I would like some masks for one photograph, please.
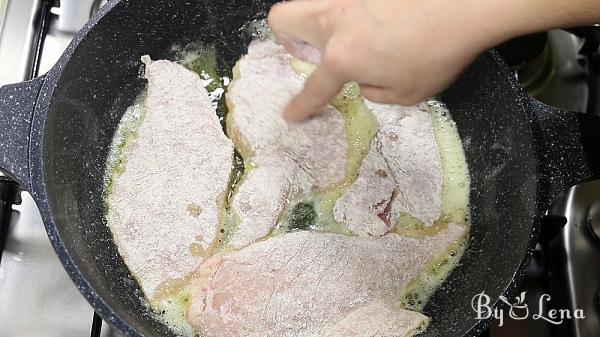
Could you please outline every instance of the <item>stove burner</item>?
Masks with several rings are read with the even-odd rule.
[[[588,214],[587,221],[588,229],[595,240],[597,244],[600,244],[600,201],[596,201],[590,208]]]
[[[573,319],[555,327],[556,336],[572,336],[579,337],[596,336],[600,330],[600,313],[598,309],[598,292],[600,288],[600,243],[599,239],[600,209],[600,179],[576,185],[555,200],[548,213],[557,216],[563,216],[567,221],[566,225],[558,235],[549,242],[546,248],[549,255],[550,289],[557,299],[552,303],[557,308],[582,309],[586,315],[586,319]]]
[[[596,77],[591,68],[594,63],[591,56],[595,51],[590,51],[591,47],[582,50],[583,46],[593,45],[582,38],[563,30],[554,30],[549,32],[534,34],[515,39],[498,46],[498,50],[509,65],[513,67],[520,83],[530,95],[547,104],[561,108],[569,111],[584,112],[588,111],[591,93],[590,80],[597,81]],[[591,34],[581,34],[587,37],[587,41],[593,40]]]

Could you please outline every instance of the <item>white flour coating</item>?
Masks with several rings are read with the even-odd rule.
[[[283,209],[295,195],[311,193],[312,189],[331,186],[344,179],[347,162],[347,144],[343,118],[337,110],[329,105],[324,113],[304,123],[289,125],[282,119],[281,114],[285,106],[302,88],[304,79],[293,71],[289,64],[292,58],[282,47],[271,40],[251,42],[247,53],[238,63],[234,72],[234,78],[226,95],[229,111],[227,123],[229,134],[241,151],[246,163],[254,166],[245,178],[234,197],[232,207],[239,219],[238,230],[230,244],[234,248],[240,248],[267,235],[275,225]]]
[[[411,336],[416,330],[421,329],[431,320],[426,316],[420,313],[399,308],[382,301],[376,301],[367,305],[358,308],[348,314],[338,322],[334,323],[331,327],[324,328],[321,334],[308,336],[306,337],[356,337],[360,336],[369,337],[396,337]]]
[[[427,227],[441,216],[443,175],[441,158],[433,127],[430,113],[425,103],[420,103],[414,106],[384,105],[365,101],[378,120],[379,128],[377,138],[382,146],[380,150],[388,165],[397,185],[397,194],[392,202],[390,210],[390,218],[394,225],[402,211],[422,221]]]
[[[334,219],[339,222],[344,223],[353,234],[361,236],[381,236],[389,232],[392,226],[388,219],[387,222],[380,218],[380,214],[384,214],[386,209],[392,198],[396,185],[391,172],[385,160],[380,152],[380,145],[377,138],[374,138],[371,143],[369,152],[362,162],[357,180],[351,185],[346,190],[336,203],[334,209]]]
[[[462,226],[451,224],[437,235],[413,239],[390,233],[378,238],[352,237],[338,234],[309,231],[292,232],[250,245],[236,252],[214,255],[203,264],[192,286],[192,300],[187,319],[207,337],[262,337],[266,336],[291,337],[306,335],[320,335],[324,328],[334,325],[357,308],[375,302],[397,303],[399,291],[408,285],[410,281],[425,269],[429,261],[447,254],[450,246],[463,240],[467,234],[467,229]]]
[[[379,129],[366,157],[363,161],[357,181],[347,189],[337,202],[333,212],[336,221],[345,223],[354,234],[364,236],[380,236],[388,232],[397,222],[402,213],[408,213],[428,226],[441,216],[443,175],[442,163],[431,120],[431,116],[424,102],[414,106],[385,105],[364,101],[377,119]]]
[[[153,299],[162,283],[187,276],[197,269],[209,254],[210,246],[215,238],[233,159],[233,144],[223,133],[214,109],[198,75],[173,62],[167,61],[151,61],[147,55],[141,58],[146,65],[145,76],[148,80],[148,88],[145,100],[145,115],[135,138],[125,145],[123,152],[125,172],[115,176],[108,199],[108,222],[121,255],[149,299]],[[194,255],[191,248],[194,244]]]
[[[249,172],[233,200],[233,209],[240,219],[238,230],[231,243],[233,248],[240,248],[267,235],[276,223],[287,203],[297,195],[308,194],[315,188],[330,186],[343,177],[347,164],[347,146],[342,117],[333,107],[327,107],[328,111],[303,123],[289,126],[280,117],[283,106],[302,88],[303,79],[290,68],[291,55],[271,40],[252,42],[248,54],[239,61],[234,76],[234,81],[228,91],[227,98],[231,109],[228,127],[238,147],[242,149],[245,159],[257,167]],[[344,224],[355,234],[363,236],[380,236],[388,232],[396,223],[402,213],[408,213],[428,226],[440,217],[443,173],[441,159],[429,113],[424,103],[414,106],[383,105],[365,101],[377,120],[379,129],[367,157],[362,163],[358,180],[346,190],[334,207],[334,220]]]

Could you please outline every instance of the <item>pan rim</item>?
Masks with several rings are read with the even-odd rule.
[[[80,43],[108,13],[118,6],[126,4],[129,0],[115,0],[107,3],[78,33],[62,55],[59,60],[46,75],[34,110],[29,149],[30,180],[32,184],[31,189],[38,205],[49,238],[54,249],[65,269],[82,294],[98,314],[105,320],[129,336],[143,336],[143,334],[125,321],[96,291],[70,255],[60,235],[50,208],[50,202],[47,197],[47,192],[43,166],[43,137],[47,112],[52,103],[52,98],[63,71]],[[511,297],[520,283],[533,254],[541,226],[541,218],[537,216],[531,221],[531,234],[527,243],[527,250],[510,283],[506,287],[502,294]],[[527,110],[525,105],[531,99],[514,78],[510,74],[508,67],[496,51],[492,50],[485,53],[489,53],[498,66],[503,76],[509,77],[510,84],[517,94],[522,99],[519,103],[520,108],[525,114]],[[489,319],[484,319],[473,323],[472,327],[462,335],[476,337],[489,326]],[[542,182],[538,182],[536,198],[536,209],[538,216],[540,211],[540,186]],[[504,307],[501,301],[496,301],[494,308]],[[536,166],[539,172],[539,163],[536,159]]]
[[[46,119],[48,110],[52,103],[52,98],[63,71],[80,43],[96,26],[103,18],[115,8],[127,2],[129,0],[115,0],[108,2],[83,26],[70,43],[57,62],[46,74],[34,109],[29,148],[29,159],[31,190],[40,212],[47,234],[54,249],[65,270],[80,292],[98,315],[128,336],[144,336],[141,332],[126,322],[96,291],[70,255],[58,231],[54,217],[51,212],[50,203],[48,199],[43,166],[43,138]]]

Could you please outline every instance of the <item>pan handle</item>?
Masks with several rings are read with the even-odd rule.
[[[12,205],[20,203],[20,190],[31,188],[28,153],[31,129],[34,108],[44,80],[43,76],[30,81],[0,87],[0,261],[9,230]]]
[[[33,117],[33,113],[45,76],[42,76],[30,81],[0,87],[0,167],[10,173],[27,189],[31,188],[29,169],[29,159],[28,155],[31,129]]]
[[[600,117],[585,113],[571,112],[549,106],[532,98],[528,102],[531,106],[534,131],[534,138],[536,138],[540,177],[545,184],[545,190],[549,193],[545,205],[549,204],[556,196],[575,184],[600,176]]]

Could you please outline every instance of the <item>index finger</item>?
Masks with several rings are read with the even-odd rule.
[[[298,95],[294,97],[283,112],[283,119],[290,123],[299,122],[308,118],[321,112],[324,107],[340,92],[345,82],[341,79],[337,77],[325,66],[321,63],[307,79],[303,89]]]

